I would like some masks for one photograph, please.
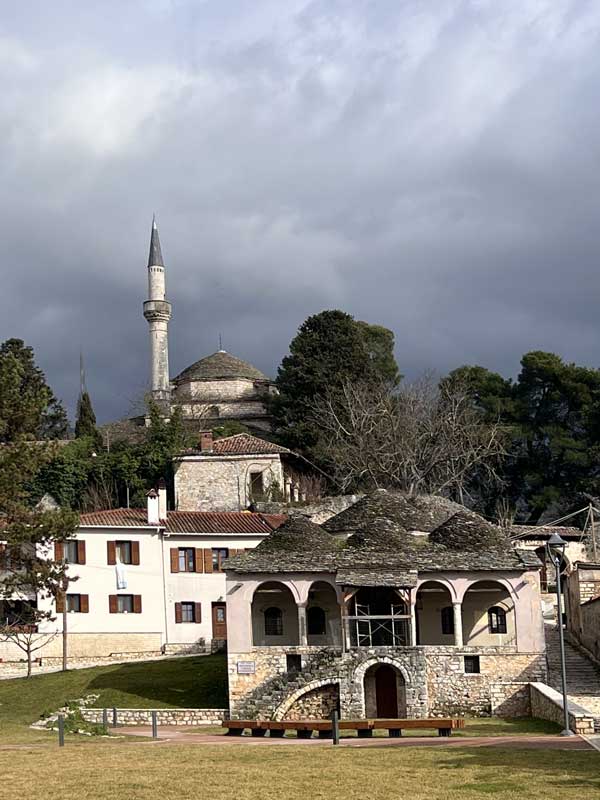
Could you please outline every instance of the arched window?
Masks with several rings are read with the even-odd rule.
[[[307,623],[307,631],[308,635],[324,635],[326,632],[326,618],[325,611],[321,608],[317,606],[314,606],[307,609],[306,615]]]
[[[265,635],[268,636],[279,636],[283,635],[283,618],[282,609],[275,607],[268,607],[264,613]]]
[[[493,606],[488,611],[488,618],[489,632],[493,634],[506,634],[507,630],[506,611],[502,608],[498,606]]]
[[[452,606],[447,606],[441,609],[441,620],[442,634],[449,635],[454,635],[455,631],[454,624],[454,611]]]

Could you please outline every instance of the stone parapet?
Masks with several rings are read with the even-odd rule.
[[[176,709],[155,709],[159,726],[189,726],[218,725],[228,718],[229,713],[227,709],[210,709],[178,708]],[[140,709],[118,708],[117,713],[117,724],[121,726],[146,726],[152,723],[152,709]],[[82,708],[81,713],[88,722],[99,724],[103,723],[103,715],[104,709],[98,708]],[[109,720],[112,724],[112,709],[109,709]]]
[[[564,708],[562,695],[554,689],[541,682],[534,682],[530,684],[531,712],[532,716],[558,723],[560,726],[564,725]],[[576,734],[589,735],[594,735],[594,717],[593,713],[574,703],[568,702],[569,727]]]

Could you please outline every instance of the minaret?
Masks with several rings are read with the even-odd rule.
[[[151,365],[151,392],[152,398],[162,409],[165,414],[170,414],[170,386],[168,356],[168,324],[171,317],[171,304],[165,300],[165,273],[157,225],[153,217],[148,265],[148,300],[143,303],[143,313],[149,324],[150,331]]]

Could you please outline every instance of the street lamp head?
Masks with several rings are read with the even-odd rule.
[[[565,549],[567,543],[557,532],[552,533],[547,543],[547,549],[549,556],[553,559],[561,560],[564,555]]]

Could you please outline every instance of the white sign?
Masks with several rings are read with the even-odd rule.
[[[237,674],[255,674],[255,661],[237,661]]]

